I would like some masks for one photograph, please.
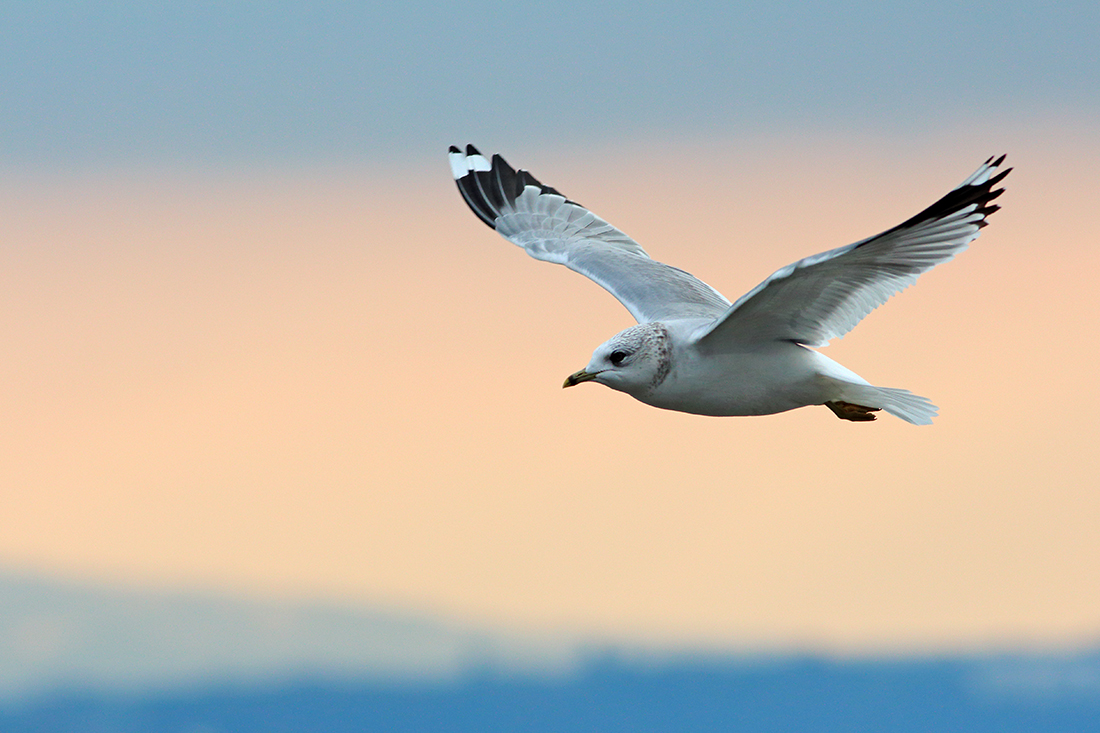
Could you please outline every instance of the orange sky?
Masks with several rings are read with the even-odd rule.
[[[936,425],[920,429],[886,417],[868,425],[838,421],[823,407],[763,418],[705,418],[658,411],[602,387],[559,388],[600,343],[632,320],[604,291],[567,270],[531,260],[476,221],[452,189],[445,157],[415,170],[188,176],[133,173],[4,183],[0,204],[0,493],[0,566],[61,576],[383,605],[514,627],[579,631],[628,641],[849,650],[1095,642],[1100,638],[1100,496],[1097,486],[1100,393],[1095,386],[1100,179],[1079,165],[1099,151],[1021,132],[991,144],[760,140],[740,146],[697,143],[639,157],[639,150],[501,152],[637,238],[654,257],[691,271],[734,299],[783,264],[891,227],[932,201],[1005,146],[1015,168],[1000,211],[973,248],[876,312],[826,353],[876,384],[909,388],[941,406]]]

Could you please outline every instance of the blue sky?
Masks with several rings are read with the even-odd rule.
[[[695,3],[688,7],[639,2],[512,4],[476,1],[452,3],[185,3],[24,3],[8,6],[0,33],[0,140],[0,166],[48,171],[105,166],[235,166],[357,162],[436,156],[441,145],[468,139],[551,148],[563,141],[597,144],[630,135],[681,138],[707,134],[730,136],[761,130],[921,130],[1009,118],[1039,119],[1064,112],[1092,121],[1100,111],[1099,4],[1069,1],[1040,9],[1031,2],[963,3],[938,0],[917,5],[873,3]]]

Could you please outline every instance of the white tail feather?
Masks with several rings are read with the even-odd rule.
[[[938,408],[926,398],[903,389],[880,387],[844,382],[836,382],[842,386],[840,400],[867,407],[879,408],[896,417],[916,425],[932,424],[932,418],[938,414]]]

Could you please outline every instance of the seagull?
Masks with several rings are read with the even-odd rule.
[[[471,144],[464,151],[451,145],[448,158],[460,193],[477,218],[537,259],[561,264],[593,280],[617,298],[638,322],[597,347],[585,368],[570,375],[562,387],[595,381],[658,408],[710,416],[750,416],[774,414],[806,406],[826,406],[841,420],[872,421],[880,410],[913,424],[930,424],[938,409],[927,399],[902,389],[874,386],[850,370],[815,350],[850,331],[871,311],[917,280],[918,276],[966,249],[999,206],[990,203],[1005,191],[996,187],[1012,169],[997,172],[1006,157],[989,158],[977,171],[928,208],[881,234],[809,257],[780,269],[733,303],[711,287],[683,270],[655,261],[629,236],[521,168],[515,171],[498,153],[487,159]]]

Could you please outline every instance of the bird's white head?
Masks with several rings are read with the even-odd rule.
[[[620,332],[597,348],[586,368],[571,375],[565,381],[562,387],[570,387],[586,381],[594,381],[632,395],[648,392],[661,384],[668,375],[671,368],[671,339],[665,325],[658,323],[647,323],[632,327]]]

